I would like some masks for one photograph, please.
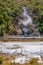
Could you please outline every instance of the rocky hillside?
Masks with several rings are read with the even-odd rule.
[[[18,19],[22,12],[22,8],[25,6],[28,9],[28,13],[32,17],[33,23],[36,26],[34,27],[33,25],[30,25],[28,26],[29,28],[28,29],[29,29],[29,34],[33,35],[33,36],[36,35],[36,36],[39,36],[39,33],[40,33],[40,35],[43,35],[43,0],[0,0],[0,36],[3,36],[8,34],[8,35],[23,35],[24,32],[21,31],[19,28],[20,28],[20,26],[22,26],[22,25],[19,26],[17,23],[18,22]],[[34,32],[32,34],[30,29],[33,29],[33,31],[35,30],[35,31],[38,30],[38,35],[34,34]],[[33,28],[35,28],[34,30]],[[36,28],[37,28],[37,29]],[[35,30],[36,29],[36,30]],[[36,33],[36,32],[35,33]]]

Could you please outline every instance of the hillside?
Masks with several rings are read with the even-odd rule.
[[[22,10],[22,9],[24,6],[27,7],[29,14],[32,18],[33,20],[34,25],[35,24],[38,29],[39,32],[42,37],[43,35],[43,0],[0,0],[0,36],[9,35],[17,35],[16,32],[17,34],[17,30],[18,28],[15,24],[19,15],[21,14]],[[16,31],[15,32],[15,30],[16,30]],[[20,32],[21,32],[21,31],[20,30]]]

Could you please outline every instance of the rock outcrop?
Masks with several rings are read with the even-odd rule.
[[[28,13],[25,7],[23,7],[23,11],[18,17],[16,23],[17,21],[17,27],[18,25],[17,31],[17,35],[21,35],[28,36],[40,36],[40,34],[37,27],[36,26],[33,22],[32,18],[31,17]]]

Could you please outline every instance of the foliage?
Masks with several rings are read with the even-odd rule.
[[[28,6],[29,9],[32,14],[33,19],[35,24],[36,24],[38,28],[40,33],[43,33],[43,0],[31,0]]]
[[[28,9],[31,14],[32,12],[32,17],[34,21],[34,22],[38,28],[40,33],[43,33],[43,0],[0,0],[0,36],[2,36],[9,33],[7,32],[10,31],[9,28],[10,25],[15,24],[15,21],[17,17],[21,12],[23,10],[21,10],[23,6],[26,6]],[[12,27],[14,27],[13,25]],[[12,31],[11,30],[11,32],[12,32]]]

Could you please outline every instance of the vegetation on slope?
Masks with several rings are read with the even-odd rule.
[[[43,0],[0,0],[0,36],[1,36],[12,33],[13,35],[13,32],[16,28],[14,24],[15,24],[17,16],[21,13],[23,5],[24,6],[26,6],[28,8],[29,12],[30,13],[32,17],[34,22],[38,28],[41,34],[43,34]]]

